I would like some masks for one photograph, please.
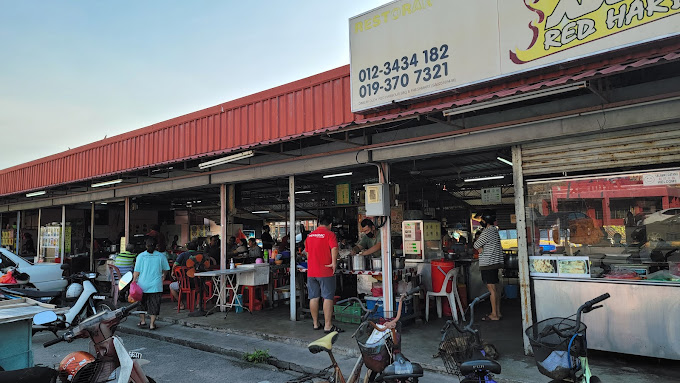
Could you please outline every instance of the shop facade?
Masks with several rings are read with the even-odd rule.
[[[654,214],[678,207],[677,170],[680,165],[679,79],[680,43],[675,37],[573,60],[547,64],[529,72],[491,79],[453,89],[447,88],[399,101],[398,106],[373,104],[370,109],[352,109],[356,96],[362,100],[359,75],[344,67],[218,106],[1,172],[1,211],[5,219],[21,218],[17,211],[61,210],[61,219],[48,219],[66,228],[67,207],[89,205],[91,221],[102,202],[119,205],[123,215],[122,230],[127,238],[145,231],[142,222],[131,216],[142,205],[137,199],[150,199],[187,192],[183,208],[202,209],[205,217],[219,226],[173,216],[181,240],[193,238],[191,232],[218,233],[224,241],[235,232],[239,206],[246,206],[238,186],[266,180],[279,180],[266,203],[247,205],[252,220],[283,222],[283,231],[296,226],[301,219],[313,219],[324,206],[310,205],[314,213],[300,218],[307,188],[315,179],[298,182],[306,176],[362,170],[365,183],[390,183],[399,173],[412,175],[399,186],[425,181],[414,176],[423,163],[404,168],[412,161],[447,158],[451,163],[437,162],[438,169],[449,167],[450,176],[436,174],[442,191],[467,177],[506,176],[502,183],[480,183],[478,187],[461,188],[453,194],[458,199],[483,187],[502,186],[512,190],[501,197],[503,205],[513,205],[517,237],[518,277],[524,329],[545,317],[571,314],[574,305],[607,291],[613,294],[607,309],[593,315],[592,346],[604,350],[680,360],[678,336],[668,318],[680,314],[671,302],[677,288],[673,280],[652,282],[636,279],[662,271],[664,261],[670,274],[678,233],[672,216],[645,224]],[[392,273],[392,217],[387,216],[383,239],[383,273]],[[613,270],[632,270],[624,265],[639,266],[631,280],[601,278]],[[215,204],[201,208],[198,190],[209,189]],[[392,302],[392,279],[384,278],[385,302]],[[560,276],[558,262],[567,262],[577,274]],[[476,161],[497,165],[486,168],[465,160],[484,152]],[[229,158],[235,152],[249,155],[208,166],[211,161]],[[252,215],[273,205],[280,215]],[[496,152],[503,152],[512,165],[498,165]],[[536,265],[551,266],[556,273],[537,271]],[[404,197],[393,190],[390,205]],[[121,181],[101,188],[95,184],[112,180]],[[297,318],[292,290],[291,319]],[[159,152],[143,150],[149,146],[167,148]],[[223,252],[219,264],[225,269],[227,255]],[[553,298],[556,291],[561,295],[559,308]],[[636,226],[629,226],[628,213],[632,214]],[[295,286],[295,275],[291,273],[290,287]],[[431,207],[420,204],[417,209],[425,211]],[[43,195],[27,196],[44,190]],[[643,344],[642,349],[629,346]]]

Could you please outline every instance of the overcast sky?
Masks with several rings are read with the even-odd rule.
[[[389,0],[313,0],[201,1],[145,0],[98,1],[86,0],[52,1],[30,1],[0,0],[0,170],[146,126],[338,67],[349,63],[348,19],[383,4]]]

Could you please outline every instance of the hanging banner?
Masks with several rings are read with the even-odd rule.
[[[448,90],[653,40],[680,34],[680,0],[402,0],[398,0],[349,19],[351,78],[351,104],[353,113],[433,94]]]

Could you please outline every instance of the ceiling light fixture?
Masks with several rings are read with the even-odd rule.
[[[251,150],[243,152],[232,155],[217,159],[201,163],[197,166],[201,169],[204,169],[224,164],[254,156],[254,152]]]
[[[354,173],[352,172],[344,172],[346,173],[341,173],[325,175],[324,174],[323,178],[330,178],[346,176],[350,176]]]
[[[295,194],[309,194],[313,192],[310,190],[302,190],[300,191],[296,191]]]
[[[43,191],[39,191],[28,193],[27,192],[26,197],[33,197],[47,194],[45,190],[41,190]]]
[[[250,213],[255,214],[265,214],[269,213],[269,210],[263,210],[261,211],[253,211]]]
[[[502,179],[504,178],[504,175],[499,175],[495,176],[492,176],[476,178],[464,179],[465,182],[473,182],[489,180]]]
[[[94,188],[99,187],[112,185],[120,183],[124,182],[123,181],[123,179],[118,179],[114,180],[97,183],[92,184],[91,187]]]
[[[513,166],[513,163],[510,161],[502,157],[498,156],[496,159],[501,162],[502,162],[511,166]]]
[[[107,205],[109,203],[105,202],[102,202],[99,204],[103,205]]]
[[[513,103],[535,99],[557,94],[560,94],[581,89],[589,87],[586,81],[573,84],[558,86],[532,92],[499,98],[491,101],[481,102],[477,103],[445,110],[443,113],[444,116],[449,116],[458,115],[464,113],[482,110]]]

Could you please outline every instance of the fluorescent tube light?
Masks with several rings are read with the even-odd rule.
[[[247,158],[254,156],[254,152],[251,150],[243,152],[232,155],[217,159],[201,163],[198,165],[200,169],[204,169],[220,165],[239,160]]]
[[[27,192],[26,197],[33,197],[47,194],[45,190],[41,190],[43,191],[39,191],[28,193]]]
[[[464,182],[473,182],[498,179],[503,179],[504,177],[504,175],[498,175],[496,176],[492,176],[476,178],[464,179]]]
[[[99,204],[103,205],[107,205],[109,203],[105,202],[102,202]]]
[[[341,173],[326,175],[323,176],[323,178],[332,178],[336,177],[349,176],[353,174],[353,172],[348,172],[344,173]]]
[[[309,194],[313,192],[310,190],[303,190],[301,191],[296,191],[295,194]]]
[[[117,179],[115,180],[108,181],[92,184],[91,187],[94,188],[99,187],[112,185],[120,183],[124,182],[123,181],[123,179]]]
[[[447,116],[457,115],[467,112],[477,111],[513,103],[545,97],[551,95],[564,93],[585,88],[588,86],[586,82],[580,82],[580,83],[558,86],[532,92],[505,97],[497,99],[454,108],[444,111],[442,115]]]
[[[512,166],[513,164],[512,162],[502,157],[498,156],[497,159],[499,161],[509,165]]]
[[[250,212],[253,214],[265,214],[269,213],[269,210],[263,210],[261,211],[256,211]]]

